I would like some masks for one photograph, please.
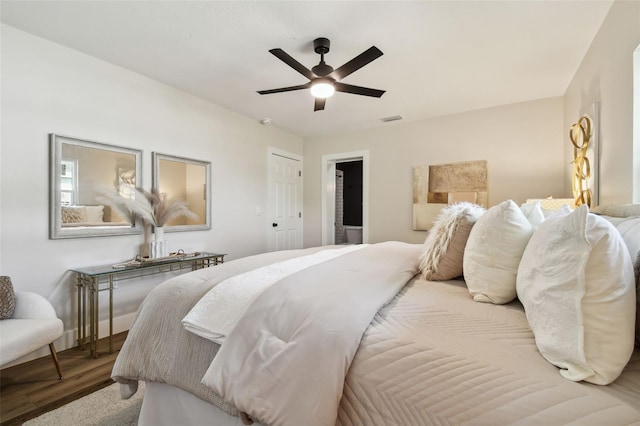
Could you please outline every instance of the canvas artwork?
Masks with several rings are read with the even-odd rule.
[[[443,207],[456,202],[466,201],[488,207],[487,170],[487,160],[481,160],[439,165],[422,165],[413,167],[413,229],[424,231],[429,229]]]

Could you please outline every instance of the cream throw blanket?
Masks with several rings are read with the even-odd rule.
[[[334,425],[346,375],[362,336],[377,311],[392,299],[416,273],[421,246],[397,242],[387,242],[370,246],[300,271],[272,285],[258,296],[228,336],[203,378],[203,383],[253,418],[268,425]]]

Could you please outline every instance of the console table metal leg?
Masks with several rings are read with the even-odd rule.
[[[84,343],[82,332],[83,327],[82,318],[83,305],[82,296],[82,282],[80,276],[78,276],[76,285],[77,289],[77,328],[78,326],[77,342],[79,347],[82,347]]]
[[[97,279],[94,279],[91,288],[91,296],[93,308],[93,314],[91,320],[92,323],[90,340],[92,345],[92,353],[94,358],[98,358],[98,345],[97,345],[99,334],[99,283]]]
[[[88,338],[89,348],[91,355],[94,355],[93,341],[94,331],[94,307],[93,288],[93,284],[90,282],[88,291],[89,313],[89,327]]]
[[[113,280],[113,275],[109,275],[109,353],[113,353],[113,287],[114,289]]]

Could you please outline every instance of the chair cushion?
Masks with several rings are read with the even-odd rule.
[[[63,331],[63,322],[57,318],[51,319],[8,319],[0,322],[0,335],[2,338],[0,341],[0,366],[4,365],[43,347],[52,342],[62,335]]]
[[[15,295],[11,280],[9,276],[0,276],[0,321],[12,317],[15,307]]]

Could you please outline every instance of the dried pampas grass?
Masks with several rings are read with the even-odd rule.
[[[189,210],[188,205],[185,201],[175,198],[167,199],[166,194],[160,192],[154,188],[149,192],[141,188],[135,188],[135,199],[124,197],[119,194],[115,189],[103,190],[100,196],[95,198],[100,202],[108,205],[124,218],[128,219],[130,223],[134,223],[136,218],[140,218],[144,223],[159,227],[163,226],[173,219],[184,216],[189,219],[197,219],[197,215]]]

